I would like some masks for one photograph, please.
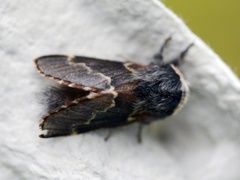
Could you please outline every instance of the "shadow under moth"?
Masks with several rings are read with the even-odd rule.
[[[164,62],[162,54],[163,50],[170,38],[168,38],[163,45],[159,52],[154,57],[154,61],[148,65],[144,65],[131,62],[121,62],[78,56],[53,55],[40,57],[35,60],[37,71],[42,75],[55,81],[60,85],[46,89],[44,93],[45,105],[48,112],[42,119],[40,126],[41,130],[48,130],[45,134],[39,136],[44,138],[82,133],[101,128],[112,128],[138,122],[142,124],[152,122],[150,121],[161,119],[171,115],[180,109],[187,99],[188,87],[183,76],[178,68],[188,50],[193,45],[191,44],[176,58],[168,62]]]

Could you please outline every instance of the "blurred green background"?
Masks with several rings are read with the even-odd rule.
[[[185,22],[192,30],[196,34],[208,44],[233,70],[235,72],[240,76],[240,18],[240,0],[162,0],[163,3],[182,18]]]

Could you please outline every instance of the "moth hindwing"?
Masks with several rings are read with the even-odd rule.
[[[186,101],[188,92],[188,88],[182,75],[177,67],[191,45],[177,58],[169,62],[162,61],[162,52],[166,42],[158,54],[154,56],[156,60],[148,65],[143,65],[131,62],[119,62],[79,56],[75,56],[53,55],[40,57],[35,60],[37,71],[42,75],[56,81],[59,85],[47,89],[44,93],[44,104],[48,113],[42,119],[40,126],[42,130],[47,130],[46,134],[39,135],[43,138],[66,135],[82,133],[101,128],[110,128],[125,125],[136,122],[144,123],[150,119],[158,119],[167,117],[177,111]]]

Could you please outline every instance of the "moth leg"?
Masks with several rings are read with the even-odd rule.
[[[104,139],[106,141],[108,141],[109,137],[110,138],[112,134],[112,129],[108,129],[108,133]]]
[[[163,61],[163,52],[168,43],[171,39],[171,37],[168,37],[164,42],[161,48],[160,47],[160,51],[156,54],[155,54],[153,58],[155,58],[153,59],[160,62]]]
[[[139,124],[137,132],[137,139],[138,143],[142,143],[142,131],[144,124],[145,123],[139,123]]]
[[[177,66],[181,65],[183,61],[185,56],[190,48],[195,44],[192,43],[188,45],[184,51],[182,51],[178,57],[167,63],[168,64],[172,64],[176,66]]]

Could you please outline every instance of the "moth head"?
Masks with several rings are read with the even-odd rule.
[[[188,87],[186,82],[184,78],[179,69],[173,65],[169,65],[157,66],[152,66],[149,71],[141,72],[139,75],[142,79],[140,83],[136,88],[135,91],[139,98],[135,105],[136,110],[141,111],[149,112],[151,114],[155,116],[161,117],[165,117],[170,115],[178,111],[183,105],[186,102],[188,93]]]

